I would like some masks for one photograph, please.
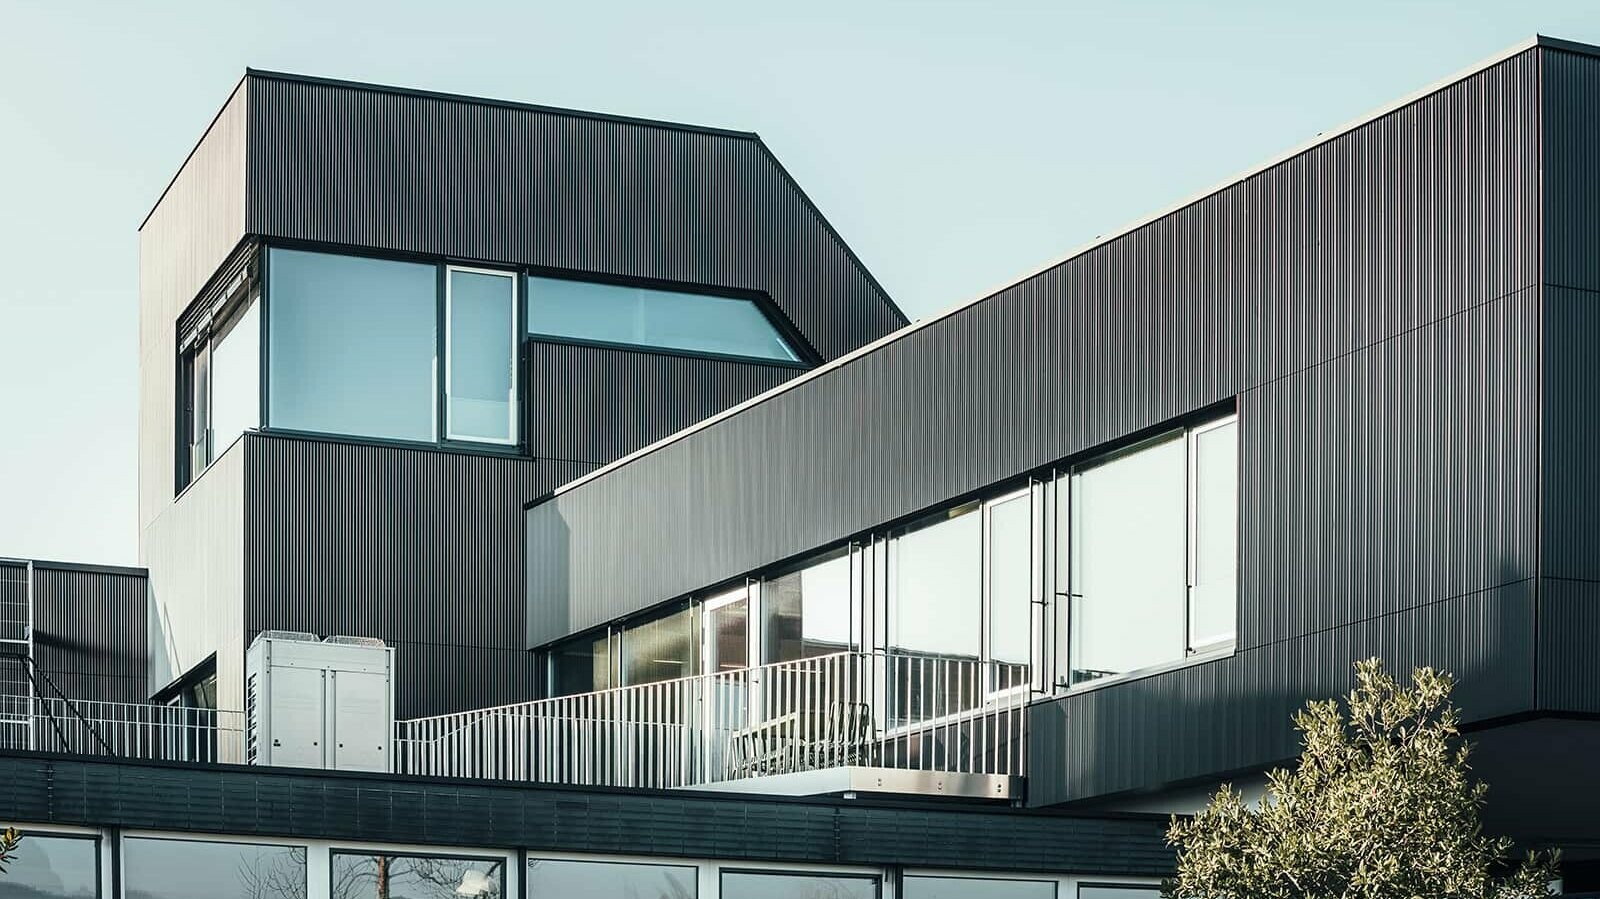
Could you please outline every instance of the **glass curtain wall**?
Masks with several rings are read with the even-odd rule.
[[[856,631],[850,547],[842,547],[795,570],[762,581],[760,592],[763,621],[764,663],[785,662],[851,650],[859,647]]]
[[[679,611],[624,627],[622,631],[622,683],[628,686],[651,683],[691,676],[700,672],[699,651],[701,635],[699,628],[699,606],[690,606]]]

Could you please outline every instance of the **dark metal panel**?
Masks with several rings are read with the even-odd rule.
[[[1600,665],[1596,665],[1596,647],[1600,645],[1600,582],[1546,578],[1539,584],[1538,707],[1542,710],[1563,713],[1600,714]]]
[[[529,552],[561,559],[559,584],[537,584],[531,606],[565,606],[567,627],[580,629],[734,577],[1236,397],[1272,405],[1247,411],[1241,425],[1248,454],[1299,433],[1304,461],[1323,478],[1257,497],[1255,532],[1295,525],[1310,540],[1342,540],[1386,511],[1354,504],[1330,512],[1336,485],[1373,500],[1394,489],[1414,532],[1373,535],[1414,549],[1345,576],[1352,586],[1387,588],[1394,599],[1344,599],[1327,609],[1281,604],[1243,614],[1246,643],[1374,612],[1380,605],[1438,598],[1527,576],[1534,538],[1524,498],[1533,488],[1532,421],[1518,404],[1535,402],[1536,313],[1524,291],[1538,279],[1538,65],[1531,51],[1480,72],[1198,201],[582,485],[529,511],[529,534],[558,534],[565,545]],[[1279,589],[1297,555],[1313,553],[1329,571],[1342,546],[1286,547],[1266,533],[1246,533],[1246,590]],[[1385,486],[1352,482],[1368,464],[1395,482]],[[1425,522],[1423,502],[1444,502],[1449,517]],[[1326,368],[1341,372],[1333,381],[1301,376]],[[1487,439],[1476,432],[1479,416],[1494,416]],[[1309,505],[1279,508],[1298,489]],[[1340,472],[1338,452],[1357,467]]]
[[[262,235],[663,280],[766,293],[822,358],[832,359],[906,323],[904,317],[755,137],[358,85],[254,73],[246,77],[250,99],[249,231]]]
[[[67,697],[139,703],[146,699],[146,640],[148,581],[145,573],[81,570],[40,563],[34,566],[34,663]]]
[[[759,862],[801,861],[818,864],[900,865],[1109,875],[1160,876],[1172,873],[1172,855],[1163,842],[1166,820],[1157,816],[1109,818],[1042,813],[994,806],[875,804],[867,800],[795,799],[637,790],[579,790],[511,784],[229,766],[199,767],[0,753],[0,777],[8,786],[7,819],[22,822],[320,840],[363,840],[447,847],[488,846],[544,852],[604,853]]]
[[[1543,120],[1545,247],[1545,283],[1555,286],[1600,291],[1600,164],[1600,59],[1590,54],[1545,48],[1540,51],[1543,81]]]
[[[521,533],[523,505],[592,467],[575,463],[254,433],[245,442],[244,641],[267,628],[377,637],[398,645],[398,712],[406,718],[532,696],[531,666],[523,646],[526,607]]]
[[[1310,699],[1339,695],[1350,690],[1353,662],[1376,655],[1396,672],[1427,664],[1449,671],[1459,680],[1455,697],[1469,723],[1530,711],[1534,687],[1534,583],[1531,579],[1245,649],[1230,658],[1068,696],[1030,708],[1029,804],[1061,803],[1216,778],[1237,771],[1266,767],[1290,760],[1299,750],[1291,716]]]
[[[613,460],[747,399],[802,373],[789,367],[619,349],[534,342],[530,344],[528,386],[529,451],[536,457],[601,463]]]

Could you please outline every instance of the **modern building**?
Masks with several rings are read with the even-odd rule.
[[[140,571],[25,562],[0,567],[4,662],[0,816],[28,832],[15,896],[542,896],[1120,899],[1149,896],[1173,863],[1163,829],[1225,781],[1251,790],[1298,751],[1290,714],[1307,700],[1343,693],[1358,658],[1449,669],[1490,795],[1487,824],[1527,847],[1561,846],[1568,891],[1600,890],[1600,772],[1600,567],[1599,427],[1600,238],[1600,48],[1539,37],[1084,248],[994,293],[911,325],[755,135],[252,70],[235,89],[141,229]]]

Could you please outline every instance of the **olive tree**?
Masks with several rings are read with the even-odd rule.
[[[1509,862],[1511,840],[1486,836],[1479,821],[1487,787],[1472,778],[1467,764],[1469,749],[1459,736],[1459,712],[1451,703],[1452,679],[1428,667],[1415,670],[1410,686],[1402,685],[1374,658],[1355,665],[1356,684],[1343,705],[1336,700],[1312,701],[1293,718],[1304,745],[1295,768],[1270,772],[1264,797],[1253,808],[1230,785],[1224,785],[1205,809],[1190,819],[1174,818],[1166,837],[1177,851],[1177,876],[1164,886],[1168,899],[1528,899],[1547,895],[1559,859],[1557,853],[1530,854],[1518,863]]]

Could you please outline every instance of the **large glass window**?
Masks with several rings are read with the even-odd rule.
[[[281,899],[303,899],[306,895],[306,852],[305,847],[150,838],[126,838],[123,843],[122,865],[126,899],[254,899],[268,895]]]
[[[722,899],[877,899],[879,892],[879,878],[862,875],[722,871],[720,878]]]
[[[890,644],[896,649],[919,654],[977,659],[980,651],[982,584],[982,520],[976,502],[946,511],[917,524],[894,538],[889,546],[890,610]]]
[[[1152,885],[1081,884],[1078,888],[1077,899],[1157,899],[1161,894],[1161,887]]]
[[[1076,684],[1180,660],[1194,653],[1226,645],[1233,639],[1237,604],[1237,424],[1232,418],[1170,435],[1076,470],[1070,479],[1066,534],[1069,565],[1068,683]]]
[[[223,327],[214,341],[211,362],[211,442],[213,455],[220,455],[246,430],[258,427],[260,423],[260,335],[259,303],[252,301]]]
[[[849,550],[846,546],[796,570],[764,581],[760,587],[764,619],[765,663],[790,661],[854,649],[851,562]]]
[[[698,868],[690,866],[652,864],[530,859],[527,866],[527,896],[531,899],[695,899],[698,895]]]
[[[331,856],[331,883],[330,896],[334,899],[456,899],[460,897],[480,897],[484,899],[504,896],[505,860],[501,858],[480,858],[445,856],[403,856],[335,851]]]
[[[800,359],[756,303],[746,299],[562,279],[529,278],[529,333],[543,336],[793,362]]]
[[[446,301],[447,343],[447,435],[450,439],[509,444],[516,442],[516,372],[517,368],[516,279],[512,273],[453,268],[449,269]]]
[[[705,672],[710,674],[749,667],[749,591],[741,588],[727,594],[709,599],[704,603],[703,612],[705,639],[702,651]]]
[[[615,650],[616,636],[608,632],[593,636],[578,637],[553,646],[549,652],[550,676],[550,692],[552,696],[572,695],[607,689],[617,684],[616,668],[617,654]]]
[[[1053,881],[966,877],[908,876],[903,879],[903,899],[1055,899],[1058,885]]]
[[[685,677],[699,673],[699,648],[698,607],[689,607],[677,612],[625,627],[622,636],[622,669],[623,683],[630,686]]]
[[[100,894],[98,880],[99,869],[98,840],[92,837],[73,837],[24,832],[21,843],[0,878],[0,899],[96,899]]]
[[[432,442],[436,435],[435,413],[438,294],[436,266],[275,248],[269,251],[269,425],[274,428]]]

